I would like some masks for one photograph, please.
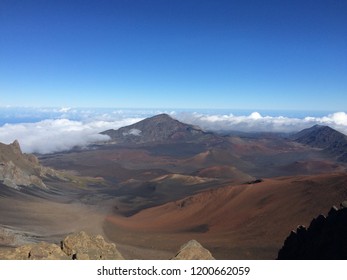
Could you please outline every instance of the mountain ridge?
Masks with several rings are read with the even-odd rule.
[[[293,138],[296,142],[316,148],[323,149],[327,153],[332,155],[336,157],[338,161],[347,162],[347,136],[344,134],[328,126],[316,125],[315,126],[305,129],[295,134]]]
[[[111,142],[118,144],[148,144],[153,143],[186,142],[202,141],[209,138],[214,139],[220,138],[212,133],[203,131],[200,127],[183,123],[173,118],[167,114],[160,114],[145,119],[134,124],[120,128],[116,130],[112,129],[101,132],[100,134],[107,135],[111,138]]]
[[[12,143],[7,145],[7,144],[0,143],[0,182],[4,185],[16,189],[21,189],[21,187],[36,186],[40,188],[46,189],[47,187],[45,183],[43,182],[43,178],[54,177],[60,180],[65,178],[58,172],[50,168],[40,165],[38,158],[32,154],[26,154],[22,152],[19,142],[16,140]]]

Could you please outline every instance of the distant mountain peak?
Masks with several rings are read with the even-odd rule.
[[[294,140],[302,144],[310,146],[315,148],[319,148],[324,150],[330,154],[337,157],[338,160],[342,161],[347,162],[347,136],[344,134],[328,126],[320,125],[314,125],[314,126],[303,130],[294,135]]]
[[[294,135],[294,139],[300,143],[310,145],[314,147],[323,148],[328,148],[331,144],[339,142],[347,142],[347,136],[340,132],[328,126],[319,125],[315,125],[303,130]]]
[[[171,116],[165,113],[161,113],[163,114],[159,114],[152,117],[148,118],[148,120],[153,119],[161,120],[165,121],[170,120],[174,120]]]
[[[315,125],[310,128],[308,128],[309,131],[309,129],[322,132],[323,131],[328,131],[334,133],[336,132],[341,133],[339,132],[338,131],[334,129],[329,126],[325,125],[315,124],[317,125]]]
[[[206,133],[199,127],[192,125],[183,123],[173,118],[167,114],[160,114],[145,119],[131,125],[120,128],[117,130],[111,129],[100,133],[110,137],[112,142],[119,144],[136,144],[159,143],[200,141],[203,138],[213,137],[210,133]]]
[[[155,115],[151,117],[146,118],[130,126],[137,126],[142,124],[157,123],[163,123],[167,125],[170,124],[178,123],[186,125],[190,125],[182,123],[168,114],[164,113],[161,114]]]

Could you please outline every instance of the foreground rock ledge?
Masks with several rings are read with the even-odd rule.
[[[24,245],[13,249],[4,249],[0,251],[0,259],[5,260],[122,260],[124,259],[114,243],[107,243],[101,235],[94,236],[90,236],[82,230],[81,232],[69,235],[61,242],[61,246],[45,242]],[[171,259],[176,260],[214,260],[214,259],[210,252],[195,240],[191,240],[182,246],[176,255]]]
[[[7,249],[0,252],[0,259],[15,260],[67,260],[71,259],[86,260],[120,260],[124,259],[116,247],[115,243],[107,243],[101,235],[94,236],[90,236],[83,231],[75,234],[69,235],[61,242],[61,246],[44,242],[33,244],[24,245],[14,249]]]
[[[296,231],[292,231],[285,241],[283,246],[278,253],[278,259],[291,260],[347,260],[347,200],[341,203],[341,208],[332,207],[327,216],[321,215],[314,219],[313,219],[308,228],[304,226],[299,226]]]
[[[108,260],[119,260],[124,259],[120,253],[117,249],[115,243],[107,243],[101,235],[94,236],[90,236],[83,231],[79,233],[73,234],[66,237],[61,243],[61,248],[65,254],[73,259],[86,260],[97,260],[101,259]]]

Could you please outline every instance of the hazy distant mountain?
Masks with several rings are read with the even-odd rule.
[[[157,143],[186,142],[192,142],[206,140],[220,137],[206,132],[196,126],[182,123],[165,114],[161,114],[143,120],[132,125],[121,128],[117,130],[111,129],[100,133],[111,137],[112,141],[118,144],[134,144]]]
[[[298,142],[312,147],[324,149],[325,151],[334,156],[336,156],[339,161],[347,162],[347,136],[327,126],[316,125],[310,128],[305,129],[294,135],[294,139]]]

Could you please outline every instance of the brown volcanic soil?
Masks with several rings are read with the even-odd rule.
[[[336,172],[347,168],[342,164],[336,165],[335,161],[319,149],[309,147],[287,139],[276,137],[267,139],[230,137],[221,143],[180,143],[154,144],[130,146],[110,144],[94,147],[93,149],[40,156],[41,164],[58,169],[73,170],[84,176],[102,177],[113,185],[131,179],[146,181],[152,180],[162,175],[174,173],[200,176],[199,172],[205,169],[203,176],[220,177],[227,177],[234,173],[232,179],[241,182],[246,176],[259,177],[273,177],[303,174],[308,175],[312,174]],[[223,172],[222,168],[231,168],[238,171],[227,172]],[[218,166],[219,171],[210,169]],[[236,179],[240,174],[240,180]]]
[[[63,236],[72,232],[84,230],[92,234],[100,233],[117,244],[125,258],[150,259],[168,259],[189,239],[196,239],[212,252],[217,259],[276,259],[278,251],[291,230],[302,224],[306,225],[320,213],[327,213],[331,206],[345,200],[347,196],[347,180],[346,165],[338,162],[321,148],[310,147],[275,135],[270,136],[218,137],[184,125],[185,134],[178,123],[170,120],[173,132],[180,128],[168,141],[164,141],[155,133],[139,128],[147,143],[138,142],[138,135],[131,136],[138,145],[129,145],[127,140],[121,145],[114,144],[96,145],[85,150],[76,149],[69,152],[40,156],[42,165],[69,171],[68,181],[45,178],[46,190],[28,187],[19,191],[8,188],[0,183],[0,245],[17,245],[24,242],[39,241],[59,242]],[[27,164],[16,161],[17,165],[27,169]],[[250,183],[256,178],[262,178],[259,183]],[[18,151],[18,143],[14,143],[12,148]],[[7,156],[4,151],[0,146],[0,154]]]
[[[288,233],[299,225],[308,225],[312,219],[320,213],[326,214],[333,205],[337,205],[347,197],[347,173],[342,173],[306,176],[283,177],[265,180],[261,183],[226,187],[200,193],[182,200],[168,203],[164,205],[144,210],[134,216],[126,218],[118,215],[108,215],[104,225],[104,231],[110,239],[117,243],[135,245],[144,248],[173,251],[177,250],[177,245],[192,238],[196,239],[212,252],[217,259],[275,259],[278,251]],[[137,254],[132,255],[137,258],[147,258],[147,255]]]
[[[346,166],[337,163],[320,149],[312,148],[290,140],[273,136],[269,138],[243,137],[229,137],[220,143],[167,143],[130,146],[110,144],[92,147],[93,149],[43,156],[39,158],[43,164],[59,169],[73,170],[84,176],[104,178],[103,195],[98,202],[108,200],[111,213],[107,216],[102,229],[110,241],[118,243],[125,258],[153,259],[166,258],[178,250],[180,245],[191,239],[196,239],[212,252],[217,259],[274,259],[285,238],[291,230],[302,224],[307,224],[320,213],[326,213],[333,204],[337,204],[346,199],[347,191]],[[256,184],[245,184],[256,178],[263,178],[263,182]],[[101,211],[95,202],[95,212]]]
[[[103,198],[97,192],[81,188],[77,185],[72,185],[60,182],[58,189],[50,185],[50,190],[44,190],[33,187],[28,187],[21,190],[15,190],[0,184],[0,246],[16,246],[30,242],[46,241],[56,243],[60,242],[61,238],[73,232],[84,230],[92,234],[103,234],[102,226],[103,222],[113,203],[110,199],[103,199],[103,204],[95,202]]]

